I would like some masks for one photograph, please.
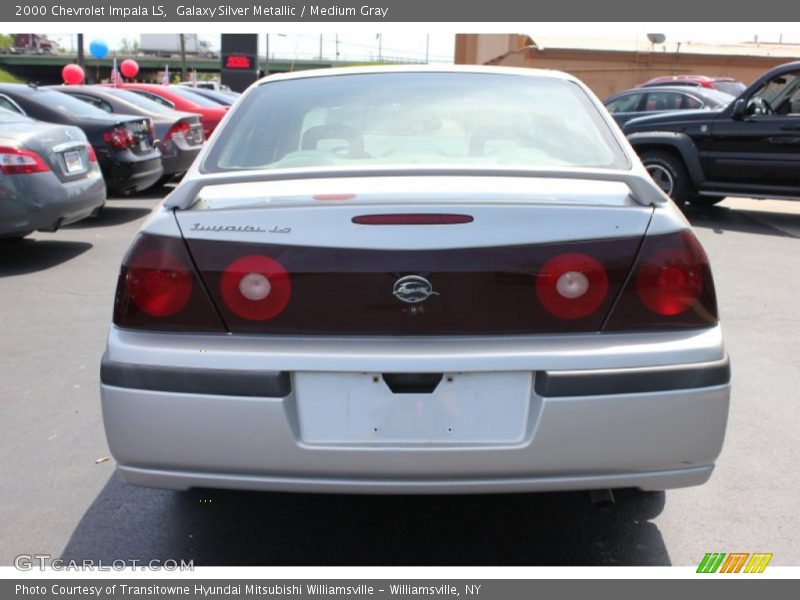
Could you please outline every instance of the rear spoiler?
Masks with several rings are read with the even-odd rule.
[[[291,180],[358,177],[412,177],[433,176],[551,178],[617,182],[626,184],[630,189],[632,198],[639,204],[645,206],[664,204],[669,200],[650,180],[646,172],[619,171],[602,169],[559,168],[551,169],[523,169],[426,168],[400,169],[382,168],[374,169],[364,168],[349,170],[347,169],[286,169],[278,171],[251,170],[231,173],[209,174],[196,179],[192,178],[183,182],[165,199],[164,206],[169,209],[185,210],[191,208],[197,200],[200,192],[206,186]]]

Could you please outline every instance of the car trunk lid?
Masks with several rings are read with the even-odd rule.
[[[652,208],[635,203],[625,183],[560,179],[424,177],[281,182],[233,184],[203,188],[192,209],[174,212],[201,278],[229,331],[238,333],[384,335],[436,335],[599,331],[631,268],[652,214]],[[557,283],[566,273],[567,285],[589,285],[592,306],[563,311],[551,297]],[[266,299],[241,298],[249,292],[241,281],[249,274],[265,275],[271,289]],[[255,298],[260,293],[255,276]]]

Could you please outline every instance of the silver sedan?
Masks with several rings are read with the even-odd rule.
[[[122,476],[128,483],[167,488],[215,487],[264,490],[377,493],[475,493],[635,487],[648,491],[702,484],[710,477],[725,436],[731,373],[720,330],[714,284],[706,255],[684,217],[654,183],[597,98],[578,80],[557,72],[479,67],[341,68],[272,76],[253,85],[230,112],[181,184],[141,229],[122,264],[100,380],[107,439]]]

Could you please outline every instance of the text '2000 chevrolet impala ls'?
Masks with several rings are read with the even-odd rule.
[[[315,492],[442,493],[631,488],[654,490],[701,484],[709,478],[722,445],[728,412],[730,369],[719,326],[714,286],[707,258],[684,217],[653,182],[599,101],[577,79],[555,72],[474,67],[342,69],[271,76],[253,85],[233,108],[180,185],[144,225],[123,260],[100,380],[107,439],[123,479],[133,484],[178,489],[206,487]]]

